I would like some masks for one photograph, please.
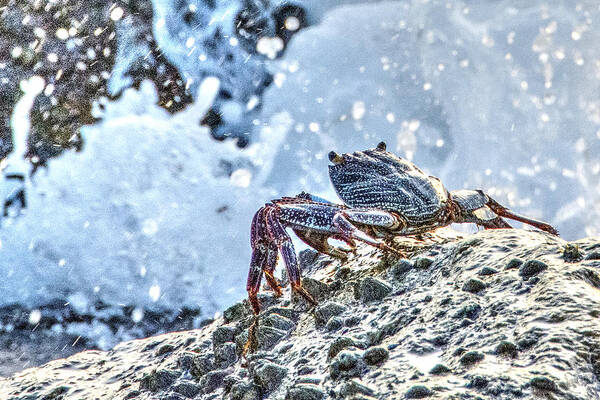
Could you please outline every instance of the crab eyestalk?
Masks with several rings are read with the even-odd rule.
[[[344,160],[343,156],[333,151],[330,151],[328,155],[329,160],[336,165],[342,164]]]

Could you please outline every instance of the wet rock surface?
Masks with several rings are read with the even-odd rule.
[[[246,302],[234,305],[221,317],[203,328],[121,343],[109,352],[87,351],[0,380],[0,398],[20,399],[49,397],[118,399],[133,398],[257,399],[522,398],[530,397],[584,399],[600,397],[600,327],[599,260],[582,257],[580,261],[564,260],[564,241],[546,234],[519,230],[484,231],[463,239],[450,230],[442,230],[423,241],[397,240],[413,262],[416,257],[428,257],[432,261],[427,268],[405,268],[406,261],[396,260],[368,247],[359,246],[357,253],[346,262],[335,261],[320,270],[304,265],[303,274],[328,288],[311,287],[324,297],[313,311],[301,298],[290,301],[289,292],[279,299],[266,291],[259,296],[264,310],[259,319],[258,349],[245,359],[240,355],[253,317]],[[598,245],[598,239],[584,239],[574,242],[584,256]],[[356,292],[362,288],[390,287],[367,301]],[[464,291],[465,283],[475,280],[485,283],[484,290]],[[327,256],[317,256],[309,262],[320,263]],[[332,320],[338,321],[335,331],[329,329]],[[486,268],[494,273],[480,274]],[[398,274],[397,262],[403,263]]]

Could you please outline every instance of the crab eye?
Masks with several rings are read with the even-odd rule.
[[[334,151],[330,151],[328,155],[329,160],[335,164],[341,164],[343,161],[343,157],[335,152]]]
[[[384,151],[386,150],[386,143],[384,141],[380,142],[377,146],[377,150]]]

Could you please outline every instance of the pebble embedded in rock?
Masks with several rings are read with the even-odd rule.
[[[223,317],[226,323],[229,323],[240,319],[248,314],[248,310],[243,302],[239,302],[228,308],[223,312]]]
[[[415,268],[418,269],[427,269],[432,265],[434,261],[432,258],[426,257],[418,257],[415,262]]]
[[[283,330],[266,326],[259,325],[257,332],[258,347],[262,350],[270,350],[286,336],[287,332]]]
[[[158,349],[156,353],[156,356],[159,356],[172,352],[175,348],[176,347],[170,344],[165,344]]]
[[[499,355],[505,355],[511,357],[516,357],[517,353],[518,353],[517,348],[517,346],[513,343],[509,341],[503,341],[498,344],[498,345],[495,350],[495,353]]]
[[[319,304],[315,310],[315,316],[318,322],[324,324],[328,322],[331,317],[340,315],[346,310],[346,306],[336,302],[332,301],[327,302],[322,304]]]
[[[217,370],[209,372],[202,377],[199,382],[205,394],[211,393],[223,384],[224,378],[232,373],[231,369],[226,370]]]
[[[397,279],[401,278],[403,274],[410,271],[414,266],[412,262],[406,259],[401,259],[393,265],[390,269],[392,276],[396,279]]]
[[[563,251],[562,253],[563,259],[567,262],[572,263],[580,261],[583,257],[583,255],[580,250],[578,245],[570,243],[568,243],[563,247]]]
[[[429,397],[433,395],[433,393],[430,389],[425,386],[421,385],[415,385],[410,388],[405,394],[405,398],[410,399],[419,399]]]
[[[358,286],[358,291],[357,296],[363,303],[367,303],[381,300],[387,296],[392,292],[392,287],[380,280],[376,278],[371,277],[367,277],[362,280]]]
[[[486,387],[488,385],[489,381],[486,377],[478,375],[477,375],[473,377],[472,377],[468,384],[465,386],[468,388],[482,389]]]
[[[470,365],[478,362],[484,359],[484,354],[480,352],[476,351],[470,351],[466,353],[460,358],[460,363],[464,365]]]
[[[294,322],[287,318],[276,313],[272,313],[267,315],[260,320],[260,325],[264,326],[268,326],[274,328],[285,331],[289,331],[295,328]]]
[[[265,361],[256,366],[253,371],[256,384],[261,387],[265,389],[265,391],[270,392],[277,388],[285,377],[288,371],[287,368],[281,366],[276,364],[269,361]]]
[[[173,390],[177,393],[178,393],[188,398],[194,398],[201,391],[201,387],[191,382],[182,382],[173,386]]]
[[[248,383],[244,382],[240,382],[233,385],[231,389],[231,400],[259,400],[260,398],[258,389],[255,385]]]
[[[486,288],[486,286],[484,282],[478,279],[472,278],[466,281],[463,286],[462,289],[464,291],[475,294],[480,292]]]
[[[599,251],[595,251],[590,253],[584,257],[584,260],[600,260],[600,253]]]
[[[389,357],[389,351],[382,347],[373,347],[364,352],[363,358],[368,365],[376,365],[385,362]]]
[[[539,390],[555,392],[559,389],[558,388],[555,382],[547,377],[539,376],[540,377],[535,377],[530,380],[530,382],[531,386]]]
[[[473,320],[477,319],[482,309],[480,305],[476,303],[468,303],[455,312],[453,316],[455,318],[467,318]]]
[[[164,390],[172,385],[176,380],[179,377],[180,373],[174,370],[160,369],[161,370],[156,370],[143,376],[140,382],[140,390],[147,390],[153,392]]]
[[[335,358],[330,365],[330,374],[333,379],[335,379],[341,376],[352,377],[359,377],[363,373],[366,366],[359,354],[356,351],[342,350]]]
[[[289,389],[286,395],[285,400],[321,400],[325,398],[325,394],[318,386],[311,384],[296,384],[295,386]]]
[[[529,278],[536,275],[541,272],[548,268],[547,264],[538,260],[529,260],[522,265],[519,269],[519,274],[524,278]]]
[[[237,347],[235,343],[228,342],[216,348],[214,352],[215,356],[215,361],[217,365],[221,368],[225,368],[233,364],[237,361]]]
[[[505,267],[506,270],[516,269],[520,267],[523,263],[523,261],[517,258],[514,258],[510,260]]]
[[[339,337],[330,345],[328,353],[328,359],[332,359],[333,358],[342,350],[346,348],[356,346],[356,345],[353,339],[349,337]]]
[[[485,266],[487,267],[483,267],[478,273],[479,276],[487,276],[492,275],[498,273],[498,270],[494,268]]]
[[[374,396],[375,390],[361,383],[356,379],[352,379],[351,381],[346,383],[342,386],[340,390],[340,394],[345,398],[350,398],[351,396],[362,395],[370,396]],[[356,398],[355,396],[351,398]]]
[[[451,372],[451,371],[449,368],[442,364],[436,364],[429,372],[430,374],[435,375],[440,375],[445,374]]]
[[[214,357],[210,354],[204,355],[196,355],[193,357],[190,372],[194,377],[199,378],[206,374],[215,369],[214,361]]]
[[[342,319],[338,317],[334,317],[330,318],[326,325],[326,329],[329,331],[336,331],[343,327],[344,323]]]

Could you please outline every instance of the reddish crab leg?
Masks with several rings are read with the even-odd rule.
[[[302,287],[299,268],[294,248],[290,237],[285,230],[284,226],[279,221],[275,215],[275,212],[269,212],[267,215],[267,221],[271,238],[276,244],[281,254],[288,273],[289,278],[292,289],[297,292],[313,305],[317,304],[311,295]]]
[[[559,234],[555,228],[548,224],[544,222],[526,217],[515,213],[500,204],[488,196],[488,200],[487,205],[493,211],[500,216],[518,221],[535,227],[539,229],[558,236]]]
[[[389,246],[383,242],[377,239],[375,239],[363,232],[356,227],[349,221],[350,217],[347,212],[342,212],[335,215],[333,219],[333,224],[341,230],[343,234],[351,239],[354,239],[362,241],[375,247],[395,253],[401,256],[405,256],[403,253]],[[361,219],[367,220],[371,216],[367,210],[365,213],[357,212],[353,212],[352,220]],[[372,226],[386,226],[381,224],[371,223]],[[394,218],[389,212],[388,214],[390,218]],[[397,225],[398,221],[396,218],[395,222]],[[391,221],[387,221],[384,223],[388,223]]]

